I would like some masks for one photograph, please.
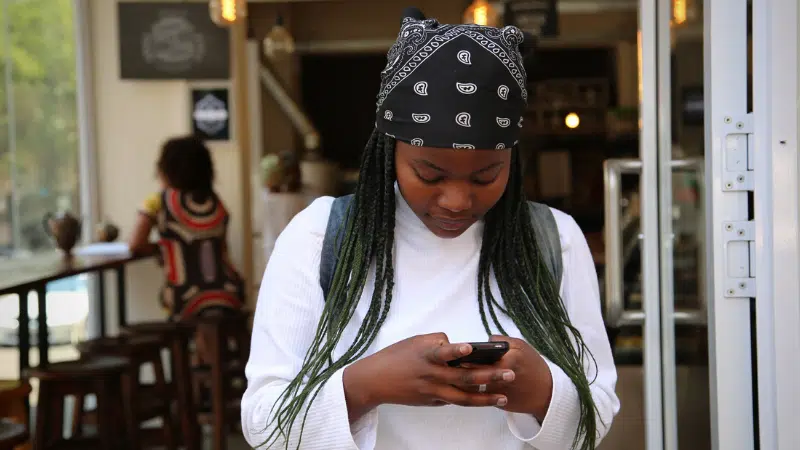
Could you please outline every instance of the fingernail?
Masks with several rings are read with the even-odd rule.
[[[510,371],[507,371],[503,373],[502,378],[505,381],[509,382],[514,380],[515,376],[514,372]]]
[[[497,406],[501,406],[501,407],[506,405],[507,403],[507,398],[503,397],[502,397],[497,400]]]
[[[460,350],[461,353],[465,355],[469,353],[470,353],[471,349],[470,345],[462,345],[459,350]]]

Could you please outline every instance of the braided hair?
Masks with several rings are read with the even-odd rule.
[[[375,339],[387,316],[391,304],[394,281],[393,255],[395,216],[395,140],[376,130],[372,133],[362,158],[359,179],[344,230],[337,236],[342,242],[332,283],[314,339],[307,352],[300,370],[273,406],[267,428],[272,428],[264,444],[272,445],[284,436],[288,450],[289,436],[298,417],[302,414],[301,436],[310,405],[333,373],[361,358]],[[582,450],[594,449],[597,437],[596,409],[582,364],[586,357],[594,361],[578,330],[571,324],[555,283],[538,248],[523,188],[521,163],[517,147],[512,149],[511,174],[504,194],[486,216],[477,278],[480,315],[487,333],[492,335],[489,318],[502,334],[507,335],[498,320],[497,311],[510,317],[523,335],[540,353],[562,369],[576,386],[580,401],[580,417],[573,447]],[[375,264],[375,280],[370,305],[354,341],[342,355],[334,360],[332,354],[360,300],[373,260]],[[490,290],[490,280],[493,274],[496,278],[504,306],[499,303]]]

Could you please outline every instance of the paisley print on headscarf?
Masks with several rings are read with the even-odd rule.
[[[511,26],[498,28],[475,25],[444,25],[433,19],[407,17],[403,19],[397,40],[388,53],[386,67],[381,74],[382,83],[377,99],[377,127],[379,131],[413,145],[447,148],[503,149],[512,148],[518,140],[528,95],[526,87],[527,80],[520,47],[525,37],[518,28]]]

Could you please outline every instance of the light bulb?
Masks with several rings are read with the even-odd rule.
[[[573,129],[577,128],[580,124],[580,119],[578,115],[578,114],[571,112],[565,117],[565,124],[568,128]]]
[[[687,0],[673,0],[672,5],[672,20],[675,25],[681,25],[687,21]]]
[[[263,41],[263,49],[266,56],[272,58],[276,57],[279,54],[292,54],[295,49],[294,40],[288,30],[284,27],[282,18],[279,15],[276,25],[272,28]]]
[[[486,0],[474,0],[472,4],[464,11],[463,22],[466,24],[472,24],[488,26],[497,26],[499,17],[496,9]]]
[[[247,4],[246,0],[210,0],[209,5],[210,15],[213,22],[220,26],[227,26],[245,19],[247,15]]]

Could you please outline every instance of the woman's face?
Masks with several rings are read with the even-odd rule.
[[[157,170],[157,179],[161,189],[167,189],[169,186],[167,179],[164,175],[160,170]]]
[[[456,238],[484,215],[495,205],[504,192],[508,181],[512,150],[477,150],[419,147],[398,141],[396,147],[396,164],[397,180],[402,194],[412,210],[435,235],[442,238]]]

